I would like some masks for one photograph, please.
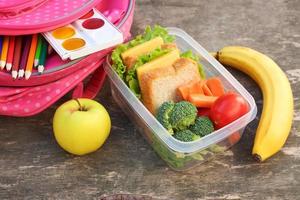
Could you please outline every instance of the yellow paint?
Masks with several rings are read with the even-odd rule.
[[[75,50],[80,48],[84,46],[85,46],[85,41],[83,39],[79,38],[73,38],[69,39],[63,42],[62,45],[65,49],[70,51],[71,50]]]
[[[55,37],[57,39],[64,39],[72,37],[75,33],[75,30],[73,28],[69,27],[62,27],[60,28],[59,28],[53,31],[52,33],[53,37]]]

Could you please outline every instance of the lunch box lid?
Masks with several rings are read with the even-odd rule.
[[[9,3],[6,8],[4,4],[6,1],[4,0],[0,0],[0,35],[19,35],[30,34],[48,31],[64,25],[68,24],[77,19],[86,13],[90,10],[97,5],[101,3],[102,0],[36,0],[32,1],[24,0],[15,0]]]

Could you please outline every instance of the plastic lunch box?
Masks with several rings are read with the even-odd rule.
[[[188,142],[181,142],[172,137],[167,131],[144,106],[141,101],[137,99],[127,86],[119,77],[111,67],[109,55],[107,58],[107,62],[104,68],[109,78],[111,85],[111,91],[114,99],[120,107],[134,123],[136,127],[143,135],[153,148],[168,165],[175,170],[179,171],[188,169],[206,161],[215,155],[226,150],[238,142],[243,133],[245,126],[254,119],[257,113],[257,108],[254,99],[248,92],[230,73],[197,42],[183,30],[176,28],[168,28],[169,33],[175,36],[176,40],[175,41],[181,51],[191,50],[200,57],[201,62],[204,67],[207,77],[214,76],[220,77],[226,90],[235,91],[244,97],[248,103],[250,108],[248,113],[244,115],[230,124],[196,141]]]

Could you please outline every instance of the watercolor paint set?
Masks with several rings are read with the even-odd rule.
[[[48,32],[43,33],[45,38],[60,56],[64,60],[68,59],[73,60],[82,57],[86,56],[93,53],[107,48],[112,47],[123,42],[123,34],[108,20],[95,8],[77,20],[70,24],[56,29]]]
[[[26,35],[20,36],[0,36],[0,70],[4,71],[5,67],[8,73],[11,73],[12,79],[22,79],[24,76],[26,80],[30,78],[33,72],[38,72],[38,74],[42,74],[45,68],[45,62],[51,49],[55,49],[60,58],[64,61],[68,59],[73,60],[114,46],[123,42],[123,34],[107,19],[95,8],[82,16],[72,23],[41,34]]]

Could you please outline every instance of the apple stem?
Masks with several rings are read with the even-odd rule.
[[[78,103],[79,107],[79,111],[85,111],[87,110],[83,107],[78,99],[73,99]]]

